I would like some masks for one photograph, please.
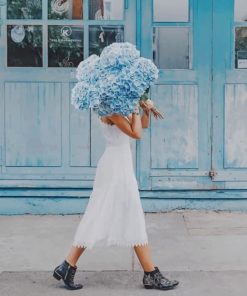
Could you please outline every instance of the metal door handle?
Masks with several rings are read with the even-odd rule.
[[[127,9],[128,9],[129,5],[129,0],[125,0],[124,4],[124,8]]]

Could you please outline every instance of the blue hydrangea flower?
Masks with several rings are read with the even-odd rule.
[[[79,81],[72,89],[71,98],[71,102],[73,106],[77,109],[84,110],[91,108],[100,104],[100,95],[98,87],[94,87],[90,84],[85,82]]]
[[[80,63],[76,71],[76,77],[78,81],[71,91],[71,102],[75,108],[82,110],[86,110],[90,108],[101,116],[109,115],[115,113],[126,116],[132,112],[140,97],[145,91],[158,77],[158,69],[151,60],[141,57],[139,52],[133,44],[126,42],[122,43],[114,43],[104,48],[100,56],[92,55]]]
[[[98,71],[96,71],[96,64],[99,60],[99,56],[93,54],[79,64],[76,70],[76,77],[78,81],[89,81],[92,75],[94,76],[98,74]]]
[[[113,43],[110,45],[104,48],[100,56],[100,65],[103,67],[108,67],[110,68],[115,67],[119,69],[123,67],[129,67],[134,60],[139,58],[140,57],[140,53],[133,44],[126,42],[124,43]]]

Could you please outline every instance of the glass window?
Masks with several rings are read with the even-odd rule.
[[[89,0],[89,19],[94,20],[121,20],[123,19],[124,11],[124,0]]]
[[[247,68],[247,27],[237,27],[235,30],[235,67],[240,69]]]
[[[154,6],[153,9],[154,21],[159,22],[187,22],[189,19],[189,0],[154,0],[153,2]]]
[[[235,0],[235,20],[238,21],[247,21],[247,5],[246,0]]]
[[[83,27],[79,26],[59,25],[48,25],[48,67],[77,67],[81,60],[83,60],[83,39],[84,35]]]
[[[114,42],[123,42],[124,40],[124,27],[122,26],[90,26],[89,29],[89,55],[94,54],[100,55],[100,54],[104,47]]]
[[[19,0],[15,1],[11,0],[7,0],[7,18],[10,19],[42,19],[42,0]]]
[[[161,27],[154,28],[153,43],[153,55],[154,61],[157,66],[162,69],[189,69],[189,28]]]
[[[11,67],[11,66],[20,67],[42,67],[43,63],[42,60],[42,26],[38,25],[7,25],[7,65]]]
[[[48,3],[48,19],[83,19],[83,0],[49,0]]]

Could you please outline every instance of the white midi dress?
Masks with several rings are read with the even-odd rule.
[[[106,141],[105,149],[98,162],[92,191],[84,213],[77,227],[72,244],[74,247],[87,247],[88,250],[94,247],[111,246],[115,245],[120,246],[132,246],[144,245],[148,243],[148,238],[146,230],[145,217],[141,202],[136,178],[133,166],[130,137],[122,131],[115,125],[106,124],[98,117],[103,135]]]

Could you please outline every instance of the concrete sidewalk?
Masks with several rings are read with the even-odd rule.
[[[172,291],[145,290],[142,285],[143,272],[140,264],[132,248],[120,247],[97,248],[85,251],[78,262],[78,271],[75,278],[75,282],[81,282],[84,286],[82,290],[74,291],[64,290],[62,281],[58,282],[52,276],[52,270],[63,260],[69,249],[76,227],[82,216],[78,215],[54,216],[47,215],[37,216],[28,215],[22,216],[0,216],[0,296],[39,295],[67,295],[71,293],[75,295],[143,295],[159,295],[165,293],[169,295],[212,296],[212,295],[237,296],[246,295],[247,283],[247,213],[241,212],[178,211],[167,213],[145,213],[148,234],[153,260],[166,277],[179,279],[180,285]]]

